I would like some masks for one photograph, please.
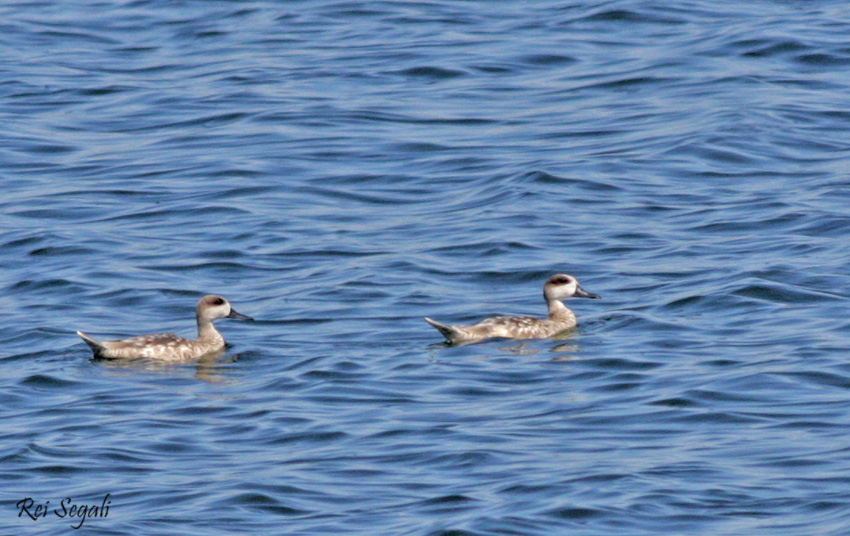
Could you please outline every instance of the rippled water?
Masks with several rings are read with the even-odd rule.
[[[276,534],[451,535],[744,534],[845,535],[850,527],[850,366],[847,359],[850,234],[850,9],[842,2],[611,1],[579,2],[138,1],[9,2],[0,7],[0,303],[2,307],[0,381],[0,533],[69,534],[81,519],[54,515],[63,499],[99,507],[109,493],[109,515],[82,520],[91,534]],[[74,329],[109,338],[162,330],[192,335],[194,303],[205,292],[221,293],[255,323],[218,322],[233,348],[219,361],[168,366],[94,361]],[[604,300],[572,300],[581,327],[568,341],[495,341],[450,349],[421,317],[464,323],[493,313],[542,314],[541,282],[554,271],[568,271]],[[18,517],[17,502],[28,497],[50,506],[45,518]]]

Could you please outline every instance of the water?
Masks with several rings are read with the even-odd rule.
[[[604,1],[477,2],[45,1],[0,6],[0,307],[0,378],[0,534],[67,534],[81,521],[53,514],[63,499],[99,507],[109,493],[108,516],[81,519],[89,533],[113,535],[289,534],[438,535],[756,534],[845,535],[850,527],[848,314],[850,251],[850,136],[850,10],[844,2]],[[208,291],[223,294],[254,323],[218,322],[232,348],[219,361],[167,366],[94,362],[75,329],[110,338],[161,330],[193,335],[193,306]],[[556,270],[572,273],[603,301],[571,300],[582,325],[568,341],[488,342],[448,349],[422,316],[463,323],[494,313],[544,314],[541,283]],[[18,517],[17,502],[28,497],[50,506],[45,518]]]

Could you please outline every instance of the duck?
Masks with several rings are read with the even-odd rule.
[[[474,324],[460,325],[448,325],[425,317],[425,321],[438,330],[445,338],[448,345],[464,344],[492,338],[527,339],[548,338],[573,328],[577,325],[576,315],[563,304],[562,300],[573,297],[595,299],[602,299],[599,295],[588,292],[583,289],[576,278],[567,274],[559,273],[550,276],[544,285],[543,292],[549,313],[547,318],[539,318],[524,316],[498,316],[487,318]]]
[[[108,359],[143,358],[166,361],[179,361],[190,360],[221,352],[226,344],[224,339],[214,326],[213,321],[223,318],[232,318],[246,320],[254,319],[235,311],[224,297],[217,295],[204,295],[197,304],[196,313],[198,332],[198,339],[186,339],[170,333],[160,333],[137,336],[120,340],[100,341],[80,331],[76,332],[91,348],[95,358]]]

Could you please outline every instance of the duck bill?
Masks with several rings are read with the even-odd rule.
[[[601,299],[601,296],[588,292],[579,286],[577,287],[573,297],[587,298],[592,299]]]
[[[251,321],[255,320],[253,318],[245,315],[243,315],[237,312],[233,309],[232,308],[229,314],[228,314],[226,318],[237,319]]]

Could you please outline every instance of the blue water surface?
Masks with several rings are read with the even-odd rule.
[[[0,434],[0,534],[52,535],[81,533],[127,536],[237,534],[461,536],[522,535],[845,535],[850,533],[850,56],[850,5],[835,1],[355,1],[43,0],[0,5]],[[194,335],[194,304],[205,293],[220,293],[256,322],[218,322],[231,347],[220,359],[172,365],[94,361],[75,329],[107,339],[157,331]],[[581,326],[567,340],[506,341],[447,348],[422,316],[463,323],[496,313],[544,315],[541,285],[549,273],[571,272],[602,301],[570,300]],[[96,517],[59,517],[63,502],[100,508]],[[16,505],[27,497],[48,507],[33,521]]]

